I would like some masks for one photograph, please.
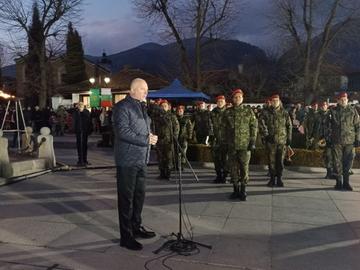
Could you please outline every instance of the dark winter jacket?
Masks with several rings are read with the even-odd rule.
[[[114,153],[115,157],[115,162],[117,166],[128,167],[139,165],[140,166],[146,165],[149,159],[150,149],[149,141],[150,127],[151,120],[147,114],[145,106],[140,102],[129,96],[119,102],[114,106],[112,118],[115,137]]]
[[[73,129],[75,133],[84,133],[90,135],[92,131],[92,125],[90,116],[90,112],[86,109],[84,109],[81,113],[79,110],[75,110],[73,114]]]

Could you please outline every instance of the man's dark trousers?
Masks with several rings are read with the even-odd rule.
[[[84,132],[80,132],[76,133],[76,139],[78,155],[78,162],[83,163],[87,162],[87,156],[88,134]]]
[[[118,207],[120,230],[120,235],[123,240],[129,239],[133,235],[133,231],[139,229],[141,222],[141,214],[143,206],[145,195],[145,186],[146,173],[147,169],[146,165],[143,166],[135,165],[131,167],[125,167],[117,166],[117,180],[118,202]]]

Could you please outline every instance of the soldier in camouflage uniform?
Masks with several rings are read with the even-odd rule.
[[[352,191],[353,189],[349,181],[349,174],[355,154],[354,145],[359,146],[360,137],[359,124],[360,126],[359,116],[355,108],[348,104],[348,98],[347,93],[344,92],[339,94],[336,107],[330,109],[327,119],[327,132],[328,140],[332,147],[332,151],[334,166],[334,173],[336,176],[336,181],[335,190],[342,190]]]
[[[311,104],[311,106],[305,116],[303,124],[304,129],[306,138],[306,145],[307,149],[315,149],[318,141],[315,140],[315,135],[316,137],[315,130],[315,122],[318,121],[318,104],[315,102]]]
[[[212,149],[212,153],[216,174],[217,175],[214,181],[216,183],[225,183],[228,172],[227,163],[227,141],[225,135],[225,128],[224,123],[222,120],[224,114],[226,110],[226,102],[225,98],[223,95],[216,97],[217,107],[212,110],[210,114],[210,136],[211,140],[210,141]]]
[[[327,171],[325,178],[328,179],[334,178],[332,170],[333,166],[332,157],[332,152],[331,143],[325,139],[327,139],[325,135],[326,130],[326,126],[325,126],[329,111],[328,110],[328,103],[325,101],[319,104],[318,116],[316,121],[315,124],[315,141],[319,142],[316,148],[323,148],[323,158],[325,167]],[[325,146],[320,145],[325,143]]]
[[[179,132],[178,141],[182,150],[185,155],[182,155],[181,161],[182,165],[182,169],[184,169],[184,166],[186,162],[186,154],[188,146],[188,140],[192,138],[193,128],[190,118],[186,116],[184,116],[184,106],[181,105],[177,107],[176,114],[177,119],[179,123]],[[177,160],[176,167],[178,166],[178,162]],[[176,154],[176,161],[178,157]]]
[[[192,118],[192,122],[194,129],[194,136],[196,136],[196,142],[200,144],[206,144],[206,140],[209,135],[210,123],[210,116],[209,112],[206,108],[205,102],[201,101],[200,100],[197,104],[197,110],[193,113]]]
[[[243,100],[243,93],[241,89],[236,89],[232,93],[233,106],[225,111],[223,119],[226,130],[225,134],[228,144],[228,152],[230,164],[230,168],[231,180],[233,184],[233,192],[230,197],[232,199],[238,198],[244,202],[246,199],[246,188],[249,178],[249,165],[251,154],[251,150],[255,149],[256,138],[257,134],[258,123],[254,113],[251,108],[242,104]],[[239,188],[239,183],[242,186]]]
[[[179,124],[177,119],[175,115],[171,113],[169,109],[169,105],[167,100],[163,100],[159,103],[162,110],[156,118],[155,131],[158,136],[157,149],[158,158],[160,174],[160,179],[169,179],[171,175],[171,171],[174,167],[175,154],[174,151],[174,136],[178,139],[179,131]]]
[[[279,95],[273,95],[271,98],[271,107],[262,114],[259,120],[259,130],[264,142],[266,143],[266,147],[270,166],[270,179],[267,185],[271,187],[275,186],[282,187],[284,186],[282,179],[282,175],[284,167],[284,160],[287,147],[290,145],[292,136],[292,128],[291,119],[287,111],[283,107],[281,103]]]

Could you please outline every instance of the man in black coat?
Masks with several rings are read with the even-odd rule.
[[[87,152],[88,136],[91,134],[92,130],[92,125],[90,116],[90,112],[87,110],[82,102],[79,102],[79,103],[76,110],[74,111],[73,116],[73,128],[76,135],[77,148],[78,156],[78,160],[77,165],[80,166],[90,165],[90,164],[87,159]]]
[[[127,97],[116,104],[113,111],[113,124],[115,139],[114,152],[117,169],[117,178],[118,208],[121,240],[120,245],[132,250],[138,250],[142,249],[142,244],[135,240],[135,238],[150,238],[155,236],[155,233],[147,230],[142,226],[141,214],[145,196],[145,183],[147,168],[147,164],[149,160],[150,150],[151,145],[155,145],[158,137],[150,132],[150,119],[146,111],[145,102],[148,91],[147,83],[142,79],[137,78],[132,81],[130,89],[130,93]]]

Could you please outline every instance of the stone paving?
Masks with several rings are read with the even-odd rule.
[[[92,146],[89,151],[89,160],[93,165],[108,166],[101,169],[81,169],[57,172],[40,176],[0,188],[0,269],[102,269],[106,270],[119,269],[186,269],[191,270],[203,269],[296,270],[316,270],[360,269],[360,178],[357,170],[352,177],[355,192],[341,192],[333,190],[334,180],[323,180],[324,172],[319,170],[309,173],[285,170],[285,188],[266,188],[266,170],[259,168],[252,168],[247,202],[231,201],[227,198],[231,191],[231,184],[213,184],[214,173],[211,168],[195,165],[195,171],[200,181],[196,183],[189,169],[185,170],[183,177],[183,188],[185,208],[191,223],[182,229],[186,238],[192,233],[195,241],[213,246],[211,250],[201,247],[192,256],[182,256],[163,251],[157,255],[152,253],[167,240],[172,232],[178,232],[178,205],[177,174],[169,181],[157,180],[158,172],[156,166],[149,166],[146,200],[143,213],[144,224],[157,233],[157,238],[142,240],[145,248],[139,252],[130,251],[119,246],[115,172],[111,148],[100,149]],[[64,147],[56,149],[57,160],[70,164],[76,164],[76,152],[68,141]]]

